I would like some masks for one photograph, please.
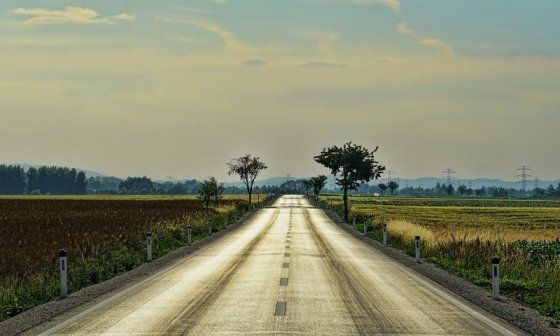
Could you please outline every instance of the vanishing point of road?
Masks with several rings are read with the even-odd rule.
[[[321,209],[315,208],[302,196],[283,196],[271,206],[257,211],[241,226],[155,275],[114,295],[90,308],[66,317],[55,326],[50,326],[41,335],[233,335],[237,334],[266,335],[523,335],[523,333],[494,316],[474,306],[352,236],[329,219]]]

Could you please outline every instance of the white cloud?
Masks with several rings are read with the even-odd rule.
[[[115,15],[113,18],[117,20],[134,20],[136,18],[136,14],[122,13],[121,14]]]
[[[413,36],[416,35],[416,31],[408,27],[408,25],[404,22],[400,22],[397,26],[397,31],[402,34],[409,35]]]
[[[214,23],[209,21],[191,20],[180,20],[176,22],[191,26],[199,29],[207,31],[216,35],[220,37],[224,43],[227,48],[232,49],[240,49],[242,43],[236,38],[235,34],[225,29]]]
[[[443,41],[435,38],[427,38],[420,40],[418,43],[422,45],[438,48],[442,50],[449,55],[454,55],[454,52],[452,47]]]
[[[320,31],[300,31],[295,33],[298,36],[316,41],[316,47],[319,52],[324,55],[332,54],[332,47],[337,41],[340,36],[336,33]]]
[[[401,22],[397,24],[397,32],[402,33],[400,34],[411,36],[416,39],[417,43],[421,45],[432,47],[439,49],[443,51],[449,55],[455,55],[453,48],[447,43],[439,39],[431,37],[424,36],[413,29],[411,29],[405,22]]]
[[[112,22],[106,18],[99,17],[99,13],[92,9],[88,8],[70,6],[65,8],[64,10],[54,10],[38,8],[18,8],[14,10],[15,14],[31,17],[24,22],[27,24],[36,25],[56,23],[90,24],[107,23]]]
[[[373,4],[377,4],[382,5],[391,9],[396,12],[400,11],[401,7],[401,5],[400,0],[350,0],[355,3],[364,5]]]

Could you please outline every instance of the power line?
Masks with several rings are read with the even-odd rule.
[[[521,179],[522,190],[526,190],[528,178],[532,176],[527,173],[532,169],[528,166],[524,165],[520,166],[517,166],[519,167],[515,170],[520,172],[521,173],[514,176],[516,177],[520,177]]]
[[[448,168],[443,170],[442,169],[442,173],[447,180],[447,184],[450,185],[451,185],[451,180],[456,178],[455,177],[453,174],[457,173],[456,172],[453,168]]]

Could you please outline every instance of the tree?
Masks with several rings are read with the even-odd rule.
[[[252,201],[253,185],[255,180],[261,171],[266,170],[268,167],[261,161],[259,157],[254,157],[248,153],[247,155],[237,158],[232,159],[228,164],[228,175],[238,175],[242,181],[245,185],[249,196],[249,210],[252,206]]]
[[[123,194],[152,194],[154,189],[154,184],[152,180],[146,177],[128,177],[126,180],[119,183],[119,192]]]
[[[313,186],[311,179],[302,179],[301,182],[305,190],[307,196],[309,196],[309,191]]]
[[[466,185],[460,185],[457,190],[461,197],[463,197],[465,193],[467,193],[468,188],[467,187]]]
[[[392,197],[394,195],[394,191],[399,188],[399,184],[393,181],[390,181],[387,186],[389,189]]]
[[[213,203],[217,206],[221,197],[222,193],[224,192],[225,188],[222,184],[218,184],[215,177],[210,177],[210,180],[204,180],[200,185],[198,198],[204,203],[205,207],[209,207],[210,204]]]
[[[335,146],[329,148],[325,148],[319,155],[314,157],[315,161],[330,169],[332,174],[336,177],[336,184],[341,187],[343,192],[344,210],[344,220],[349,221],[348,190],[356,190],[360,184],[379,178],[385,167],[379,165],[379,162],[375,161],[374,154],[377,151],[378,147],[371,152],[364,147],[348,142],[341,147]]]
[[[312,177],[310,180],[312,184],[313,191],[316,196],[316,199],[318,202],[320,193],[327,183],[327,177],[323,175],[318,175],[320,176]]]
[[[24,170],[20,166],[6,165],[0,165],[0,194],[11,195],[23,194],[25,190],[26,180],[26,175]]]
[[[27,193],[30,194],[35,194],[40,193],[38,183],[38,170],[34,167],[30,167],[27,172],[26,174],[27,178]]]
[[[442,188],[448,195],[452,195],[455,191],[455,190],[452,184],[446,185],[444,184],[442,187]]]
[[[485,187],[483,186],[482,188],[478,189],[475,190],[475,195],[478,197],[483,197],[487,195],[487,191]]]
[[[386,184],[382,183],[380,183],[379,185],[378,183],[378,188],[379,188],[381,192],[381,196],[383,196],[385,191],[389,188],[388,187]]]

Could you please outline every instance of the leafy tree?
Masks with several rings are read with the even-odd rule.
[[[23,194],[25,190],[26,182],[26,175],[24,170],[20,166],[6,165],[0,165],[0,194],[11,195]]]
[[[204,203],[205,207],[209,207],[210,204],[213,203],[217,206],[219,204],[219,200],[225,189],[224,184],[218,184],[215,177],[210,177],[210,180],[204,180],[200,185],[198,198]]]
[[[460,185],[457,190],[461,197],[463,197],[465,193],[466,193],[468,189],[466,185]]]
[[[145,177],[129,177],[124,181],[119,184],[119,192],[122,194],[152,194],[154,190],[154,184],[152,180],[144,176]]]
[[[318,202],[320,193],[327,183],[327,177],[323,175],[318,175],[320,176],[312,177],[310,180],[312,184],[313,191],[316,196],[316,199]]]
[[[394,195],[394,191],[399,188],[399,184],[397,182],[391,181],[390,181],[387,186],[389,189],[392,197]]]
[[[483,197],[487,195],[487,191],[485,187],[483,186],[482,188],[478,189],[475,190],[475,195],[478,197]]]
[[[302,179],[301,182],[305,190],[307,196],[309,196],[309,191],[313,186],[311,179]]]
[[[232,159],[228,164],[228,175],[238,175],[242,181],[245,185],[249,196],[249,210],[252,206],[252,201],[253,185],[255,180],[260,173],[262,171],[268,168],[260,159],[259,157],[254,157],[248,153],[247,155],[237,158]]]
[[[385,183],[380,183],[379,185],[378,183],[378,188],[379,188],[381,192],[381,196],[383,196],[385,191],[388,189],[388,185],[384,184]]]
[[[508,192],[505,188],[501,187],[498,187],[497,189],[496,187],[493,193],[493,197],[502,198],[507,198],[508,196]]]
[[[468,188],[465,193],[468,197],[471,197],[472,196],[474,192],[472,188]]]
[[[40,193],[40,192],[38,184],[38,170],[34,167],[30,167],[27,172],[26,174],[27,180],[27,193],[29,194],[33,194]]]
[[[445,185],[442,185],[442,189],[449,195],[452,195],[455,191],[455,190],[452,184],[447,185],[443,184]]]
[[[344,217],[347,222],[349,220],[348,191],[357,189],[360,184],[379,178],[385,167],[379,165],[379,162],[375,161],[374,154],[378,148],[376,148],[371,152],[364,147],[348,142],[341,147],[335,146],[329,148],[325,148],[319,155],[314,157],[315,161],[330,169],[332,174],[336,177],[336,184],[341,187],[343,192],[344,210]]]

